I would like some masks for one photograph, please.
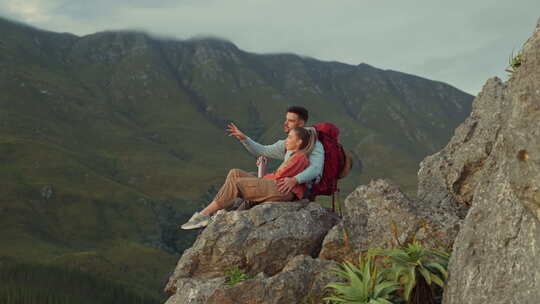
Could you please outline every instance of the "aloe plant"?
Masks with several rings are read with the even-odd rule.
[[[449,254],[443,251],[425,248],[419,243],[415,241],[400,249],[377,250],[376,254],[385,256],[387,261],[392,264],[390,271],[392,279],[402,284],[404,291],[404,298],[410,303],[434,303],[432,284],[436,284],[442,288],[448,275],[447,268],[449,258]]]
[[[373,256],[369,255],[366,259],[361,255],[359,259],[359,267],[347,261],[340,264],[340,269],[334,268],[333,271],[347,281],[345,282],[335,282],[327,284],[326,287],[332,289],[333,295],[323,299],[334,303],[357,304],[393,304],[389,300],[394,292],[400,288],[399,284],[394,281],[388,281],[385,275],[386,269],[379,269],[374,262]]]

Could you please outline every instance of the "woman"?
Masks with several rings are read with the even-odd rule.
[[[295,176],[309,166],[308,156],[314,147],[316,139],[315,131],[301,127],[297,127],[290,131],[285,141],[286,151],[284,161],[275,172],[264,175],[262,178],[258,178],[240,169],[234,169],[230,170],[225,182],[211,203],[204,209],[200,212],[195,212],[188,222],[181,226],[182,229],[193,229],[207,226],[211,214],[221,209],[225,209],[231,206],[237,197],[256,202],[273,201],[290,201],[303,198],[305,188],[305,184],[299,184],[294,187],[290,193],[286,194],[279,192],[276,181],[282,178]]]

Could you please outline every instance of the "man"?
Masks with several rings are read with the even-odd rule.
[[[320,179],[322,175],[324,162],[324,149],[322,144],[317,140],[315,147],[309,157],[310,164],[305,170],[293,177],[288,177],[277,181],[278,188],[283,194],[287,194],[298,184],[307,183],[309,189],[311,182],[317,183]],[[254,141],[238,129],[234,123],[229,123],[227,131],[230,133],[229,136],[233,136],[239,140],[249,152],[256,156],[264,156],[270,158],[279,159],[283,160],[285,156],[285,140],[279,140],[275,143],[271,145],[262,145]],[[293,106],[288,108],[285,117],[283,129],[286,134],[292,129],[296,127],[304,127],[308,120],[308,110],[299,106]]]

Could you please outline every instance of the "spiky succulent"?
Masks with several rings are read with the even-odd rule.
[[[344,262],[340,264],[340,269],[334,268],[334,272],[346,280],[346,282],[335,282],[327,284],[326,288],[331,288],[333,295],[323,299],[334,303],[357,304],[393,304],[388,300],[393,292],[400,288],[399,284],[394,281],[387,281],[385,274],[387,270],[378,268],[374,261],[373,256],[364,257],[361,255],[359,259],[359,267],[349,262]]]
[[[438,250],[425,248],[419,243],[415,241],[402,248],[398,249],[377,250],[376,254],[381,255],[386,257],[386,261],[392,264],[390,271],[392,279],[403,285],[404,291],[404,298],[408,301],[410,300],[411,292],[416,285],[418,280],[417,275],[421,275],[429,287],[433,283],[442,287],[448,275],[447,269],[449,257],[448,253]]]

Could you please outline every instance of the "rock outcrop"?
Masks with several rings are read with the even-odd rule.
[[[524,46],[521,66],[517,68],[508,82],[504,83],[498,78],[489,79],[474,102],[471,116],[456,129],[454,137],[443,150],[425,159],[420,165],[418,194],[422,205],[437,210],[443,223],[450,225],[457,223],[462,225],[455,242],[449,268],[450,276],[444,295],[444,304],[517,303],[538,303],[540,296],[540,118],[540,22],[536,31]]]
[[[310,294],[320,294],[325,284],[329,282],[323,279],[329,274],[315,274],[331,265],[331,261],[313,260],[319,253],[322,241],[328,230],[337,223],[338,217],[316,203],[290,202],[286,203],[263,203],[248,210],[219,213],[202,232],[192,247],[186,251],[179,262],[165,289],[174,294],[167,303],[220,303],[217,298],[226,298],[235,303],[290,303],[291,295],[299,301]],[[234,266],[240,268],[247,274],[255,277],[243,283],[241,287],[224,285],[226,270]],[[245,291],[246,285],[253,292],[258,290],[263,293],[249,293]],[[264,297],[265,293],[272,294],[272,299]],[[239,294],[235,294],[239,289],[244,291]]]
[[[460,190],[454,196],[463,198],[472,206],[456,239],[450,263],[450,278],[444,296],[444,304],[475,303],[538,303],[540,297],[540,79],[540,21],[536,31],[524,46],[522,64],[513,74],[506,85],[497,80],[491,80],[484,86],[483,91],[475,101],[474,112],[483,113],[481,123],[485,123],[484,133],[470,129],[470,139],[478,143],[476,149],[488,151],[481,160],[481,164],[471,178],[463,178],[466,191]],[[469,164],[477,156],[464,147],[449,154],[465,160],[470,155]]]

